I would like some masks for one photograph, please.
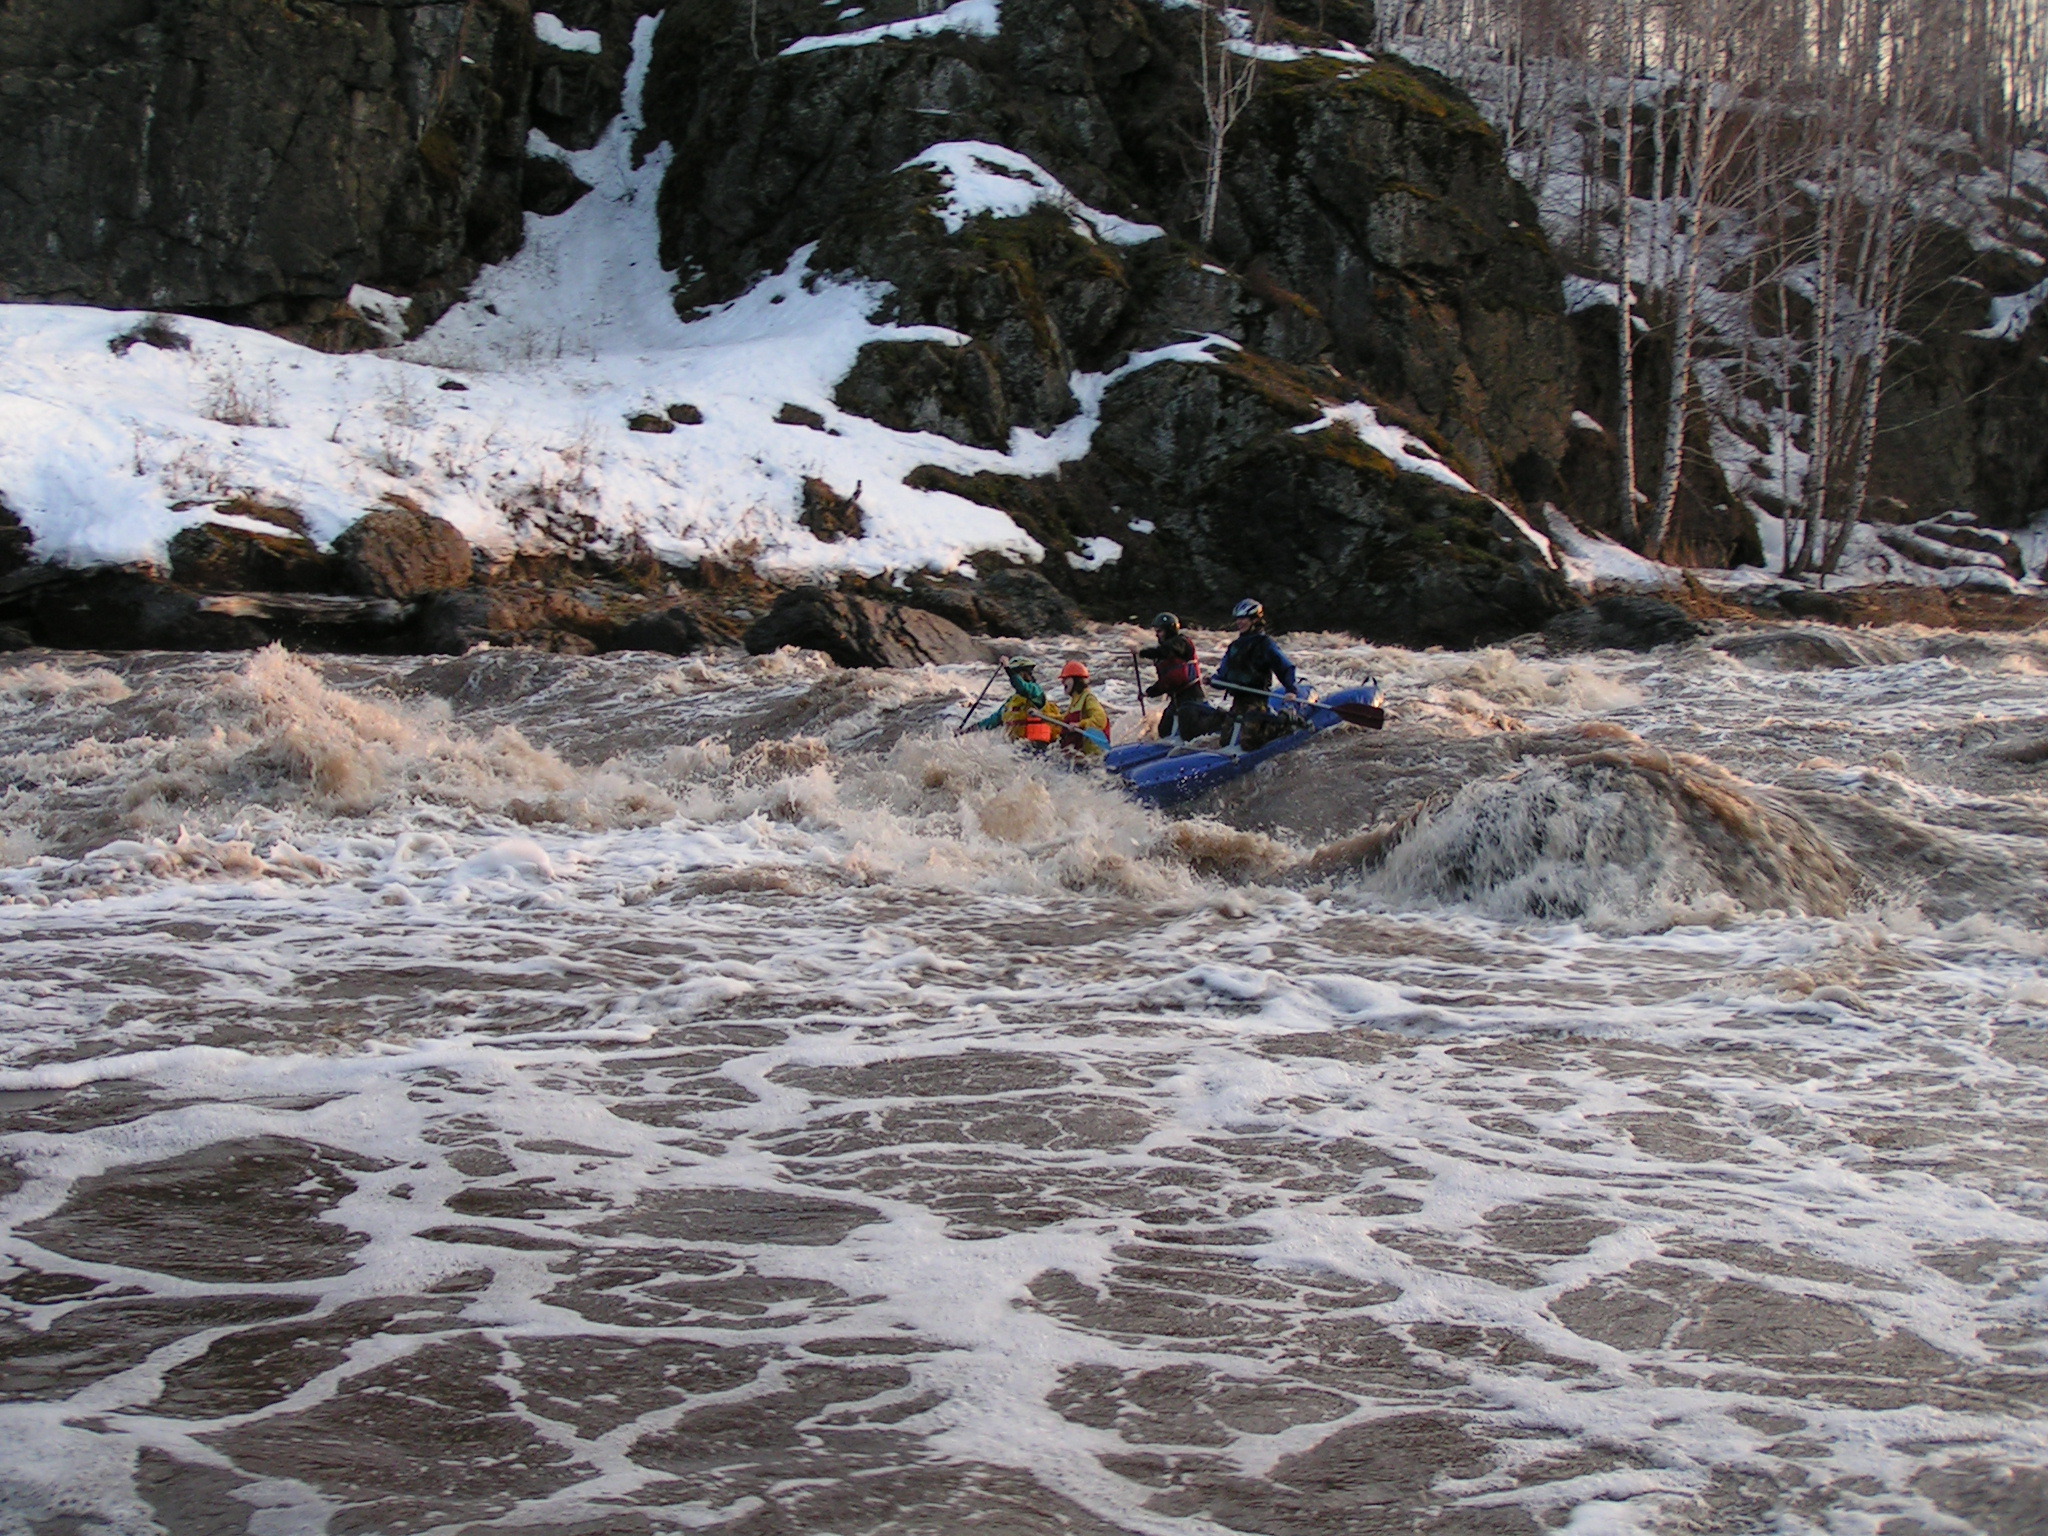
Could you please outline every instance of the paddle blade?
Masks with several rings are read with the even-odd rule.
[[[1385,721],[1385,710],[1382,706],[1344,703],[1322,705],[1347,723],[1375,730],[1383,729]]]

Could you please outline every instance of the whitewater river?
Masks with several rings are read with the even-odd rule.
[[[0,1530],[46,1536],[350,1533],[1258,1533],[1785,1532],[2016,1536],[2048,1530],[2048,638],[1746,629],[1651,655],[1416,654],[1294,637],[1317,686],[1379,675],[1395,709],[1385,733],[1338,732],[1178,820],[1139,810],[1093,779],[949,731],[981,675],[842,673],[809,656],[346,658],[26,653],[0,659]],[[1121,630],[1077,641],[1131,708]]]

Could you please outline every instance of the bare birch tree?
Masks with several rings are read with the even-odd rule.
[[[1199,27],[1200,82],[1206,123],[1203,187],[1198,237],[1204,246],[1212,240],[1219,208],[1227,136],[1254,99],[1259,81],[1262,49],[1270,42],[1271,6],[1261,0],[1248,11],[1230,7],[1225,0],[1201,0]]]

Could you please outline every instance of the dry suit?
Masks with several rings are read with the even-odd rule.
[[[1158,644],[1139,650],[1139,658],[1155,663],[1157,680],[1146,692],[1146,697],[1164,697],[1168,700],[1157,727],[1159,737],[1196,735],[1196,730],[1187,728],[1203,717],[1206,708],[1201,669],[1194,644],[1183,633],[1175,632],[1162,638]]]

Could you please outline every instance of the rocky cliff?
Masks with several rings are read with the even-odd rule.
[[[877,324],[928,329],[861,347],[830,399],[838,413],[988,453],[912,463],[904,481],[945,505],[999,509],[1044,550],[1044,574],[1103,617],[1173,606],[1206,619],[1253,590],[1288,621],[1416,642],[1468,643],[1529,629],[1576,601],[1517,509],[1520,490],[1549,485],[1564,450],[1575,368],[1556,266],[1490,129],[1446,80],[1369,50],[1370,8],[1343,0],[1285,10],[1253,106],[1231,137],[1215,238],[1194,243],[1201,125],[1194,10],[1121,0],[1005,0],[998,28],[883,8],[854,17],[817,4],[566,0],[538,24],[519,0],[342,5],[309,0],[25,0],[0,17],[0,132],[28,148],[5,168],[0,277],[8,298],[177,310],[248,322],[335,350],[383,342],[398,323],[416,335],[535,226],[587,192],[571,163],[618,111],[637,14],[658,11],[635,158],[666,155],[659,205],[661,251],[684,315],[706,313],[778,272],[886,290]],[[761,509],[849,552],[868,534],[856,487],[791,476],[788,505]],[[1020,435],[1052,445],[1031,463],[997,461]],[[31,532],[39,511],[3,483],[0,492]],[[426,472],[389,495],[434,503]],[[545,527],[559,557],[575,526],[569,517]],[[777,419],[837,431],[814,409]],[[888,590],[936,603],[931,581]]]
[[[431,319],[485,263],[508,255],[522,239],[522,208],[558,205],[566,193],[549,162],[528,159],[529,127],[586,144],[617,110],[631,11],[603,0],[565,0],[559,9],[603,38],[596,52],[555,48],[538,39],[525,0],[12,0],[0,19],[0,231],[0,298],[178,310],[244,320],[338,349],[385,342],[347,300],[358,284],[415,300],[414,326]]]
[[[1206,250],[1187,241],[1199,188],[1195,12],[1100,0],[1009,0],[996,38],[944,32],[876,47],[780,52],[835,25],[829,8],[761,10],[753,37],[727,0],[688,0],[669,9],[657,44],[648,129],[677,147],[663,194],[664,258],[683,274],[682,303],[715,304],[814,243],[813,266],[886,281],[894,319],[966,332],[969,345],[880,344],[867,348],[837,395],[845,409],[991,447],[1074,418],[1076,376],[1109,377],[1090,454],[1044,480],[930,478],[1007,511],[1062,555],[1101,539],[1124,548],[1115,563],[1054,573],[1094,608],[1126,612],[1165,601],[1211,615],[1255,589],[1296,622],[1453,643],[1520,630],[1572,601],[1540,554],[1490,499],[1545,480],[1561,454],[1572,379],[1557,269],[1488,127],[1444,80],[1363,51],[1371,13],[1343,4],[1288,21],[1251,112],[1231,138],[1217,233]],[[935,145],[994,144],[1018,151],[1088,205],[1170,233],[1127,245],[1104,240],[1050,202],[1016,218],[942,219],[945,183],[923,158]],[[1424,439],[1457,476],[1415,476],[1342,426],[1304,432],[1350,401]],[[1223,336],[1240,349],[1113,376],[1128,359],[1193,335]]]

